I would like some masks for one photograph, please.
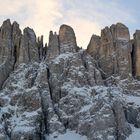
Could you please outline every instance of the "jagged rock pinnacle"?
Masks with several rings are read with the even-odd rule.
[[[49,59],[47,60],[52,59],[55,57],[59,55],[60,49],[59,42],[59,38],[57,34],[55,33],[57,32],[53,33],[53,31],[50,31],[49,38],[49,42],[47,50],[47,58],[45,59]]]
[[[135,76],[139,79],[140,79],[140,30],[136,30],[135,34],[134,35],[134,41],[132,45],[133,49],[132,48],[133,52],[132,59],[133,63],[134,67],[133,65],[134,75]]]
[[[77,46],[76,39],[74,31],[70,26],[66,25],[62,25],[60,28],[59,32],[59,36],[60,48],[60,53],[71,52],[76,52],[77,50]]]

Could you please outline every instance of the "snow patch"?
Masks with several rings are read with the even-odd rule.
[[[53,58],[53,63],[58,64],[62,61],[60,60],[64,60],[68,59],[73,56],[73,53],[72,53],[66,52],[68,53],[61,54],[57,57],[54,59]]]
[[[140,140],[140,128],[136,128],[132,125],[130,124],[132,130],[132,134],[125,140]]]
[[[54,134],[53,134],[50,136],[46,136],[46,140],[87,140],[87,137],[86,136],[82,136],[74,131],[66,130],[68,131],[64,134],[59,135],[57,136]]]
[[[131,102],[135,103],[135,104],[140,106],[140,97],[138,96],[128,96],[127,94],[126,98],[127,102],[129,102],[133,103]]]

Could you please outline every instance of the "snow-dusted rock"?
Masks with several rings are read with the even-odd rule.
[[[60,99],[59,103],[61,118],[67,127],[75,130],[81,134],[85,135],[87,136],[89,140],[94,140],[99,139],[104,140],[109,139],[113,140],[117,139],[122,140],[126,138],[131,133],[131,129],[127,123],[123,109],[123,102],[121,94],[119,90],[117,89],[113,89],[107,88],[103,86],[96,86],[89,90],[89,86],[88,88],[79,88],[77,91],[77,88],[68,89],[69,92],[68,95],[61,99]],[[113,90],[117,92],[115,94]],[[116,133],[116,135],[113,134]]]
[[[17,49],[18,51],[19,45],[19,41],[21,36],[21,32],[19,28],[19,25],[15,22],[14,21],[13,26],[11,23],[9,19],[5,21],[4,21],[1,27],[0,28],[0,89],[1,87],[2,86],[4,82],[7,78],[12,70],[13,70],[15,61],[16,61],[16,56],[14,56],[19,54],[16,54]]]
[[[94,60],[87,54],[83,51],[79,51],[81,52],[73,53],[64,53],[60,55],[51,61],[50,62],[48,65],[49,65],[50,78],[49,79],[51,87],[52,97],[56,102],[61,98],[67,94],[67,92],[65,88],[65,86],[75,86],[79,87],[91,85],[92,86],[98,84],[103,84],[103,82],[99,70],[96,68]]]
[[[29,139],[37,140],[41,139],[41,136],[43,138],[46,133],[51,133],[55,131],[62,132],[64,131],[64,128],[58,117],[55,113],[54,109],[50,95],[50,91],[48,83],[47,68],[46,64],[41,64],[35,63],[33,64],[25,65],[20,65],[14,73],[10,75],[10,76],[5,83],[3,89],[0,94],[0,98],[1,102],[4,102],[0,111],[0,119],[2,122],[2,126],[0,127],[0,131],[2,131],[8,137],[12,140]]]
[[[0,66],[0,80],[2,88],[0,92],[0,140],[61,140],[65,139],[102,140],[124,140],[131,134],[132,124],[136,127],[140,127],[140,111],[139,107],[140,97],[140,82],[132,77],[129,62],[130,51],[129,44],[130,37],[127,27],[119,23],[108,28],[103,29],[101,37],[93,36],[89,45],[88,50],[78,50],[75,34],[73,30],[70,26],[64,25],[60,27],[59,35],[50,33],[50,39],[48,47],[43,47],[43,36],[37,39],[33,30],[29,28],[25,28],[22,36],[18,23],[14,22],[11,26],[10,20],[6,20],[0,30],[0,64],[5,64]],[[10,35],[12,32],[12,39]]]

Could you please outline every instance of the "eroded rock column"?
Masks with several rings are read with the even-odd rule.
[[[60,53],[71,52],[76,52],[77,50],[77,46],[75,34],[73,30],[70,26],[66,25],[62,25],[60,28],[59,32],[59,36],[60,48]]]
[[[133,57],[132,55],[133,59],[132,57],[133,61],[133,63],[134,67],[133,65],[134,71],[134,76],[139,79],[140,79],[140,30],[136,30],[135,34],[134,34],[133,49]]]
[[[57,33],[56,35],[56,31],[54,34],[51,30],[49,36],[49,43],[47,49],[47,59],[49,60],[54,58],[59,55],[59,48],[60,50],[59,45],[59,39]]]

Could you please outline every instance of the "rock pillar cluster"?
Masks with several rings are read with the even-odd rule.
[[[123,79],[128,77],[128,76],[133,74],[134,76],[139,77],[140,75],[140,70],[139,63],[140,65],[139,55],[139,51],[140,45],[139,40],[140,36],[140,32],[138,30],[134,35],[134,41],[130,40],[130,35],[129,31],[127,27],[121,23],[117,23],[117,24],[114,25],[114,24],[110,27],[105,27],[105,28],[101,30],[101,37],[93,35],[87,48],[87,52],[96,59],[98,64],[101,69],[103,77],[103,78],[107,78],[113,75],[115,76],[119,76]]]
[[[49,39],[49,43],[44,46],[43,40],[43,36],[37,38],[33,30],[28,27],[24,29],[22,33],[17,22],[13,22],[12,25],[9,19],[4,21],[0,29],[0,88],[12,70],[22,63],[37,62],[41,61],[43,59],[48,62],[56,57],[61,54],[68,53],[74,53],[78,52],[78,48],[74,31],[70,26],[66,25],[62,25],[59,30],[59,34],[55,33],[57,32],[50,31]],[[140,50],[140,32],[138,29],[134,35],[134,39],[130,41],[130,35],[129,31],[127,27],[121,23],[117,23],[105,28],[101,30],[101,36],[93,35],[88,46],[86,51],[96,60],[102,74],[102,77],[106,79],[111,76],[119,76],[123,79],[129,77],[127,76],[132,75],[139,79],[140,77],[140,56],[139,58]]]
[[[5,21],[4,21],[1,27],[0,28],[0,87],[1,87],[3,83],[7,78],[13,69],[18,65],[22,63],[27,63],[31,61],[38,61],[39,57],[38,56],[38,51],[37,47],[36,36],[33,30],[29,28],[30,27],[24,29],[23,34],[22,34],[18,23],[14,22],[12,25],[9,19]]]

